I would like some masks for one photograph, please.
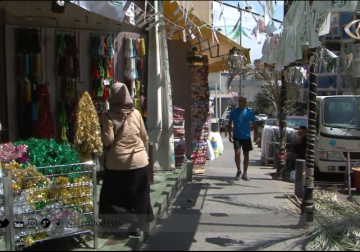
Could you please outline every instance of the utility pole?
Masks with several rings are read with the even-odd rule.
[[[240,66],[239,83],[239,92],[238,96],[241,97],[242,95],[242,72],[241,74],[242,66],[242,60]],[[242,11],[239,7],[240,17],[240,30],[239,43],[242,47]]]

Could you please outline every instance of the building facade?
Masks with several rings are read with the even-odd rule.
[[[346,73],[346,69],[340,61],[340,57],[332,60],[333,67],[329,66],[331,64],[324,65],[319,69],[319,73],[317,75],[317,95],[325,96],[328,95],[335,95],[350,94],[350,89],[354,82],[359,82],[360,74],[360,48],[350,36],[344,30],[345,26],[354,19],[353,13],[331,13],[331,20],[330,33],[319,38],[325,47],[339,56],[343,50],[347,55],[353,53],[354,57],[352,63],[351,70],[353,78],[349,78]],[[308,80],[303,88],[308,89]],[[352,33],[355,30],[351,29]]]

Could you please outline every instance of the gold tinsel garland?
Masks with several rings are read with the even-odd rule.
[[[19,163],[12,161],[3,167],[4,171],[11,170],[12,172],[12,187],[14,192],[17,193],[22,190],[26,190],[27,197],[26,201],[35,208],[39,202],[43,203],[62,202],[67,205],[76,206],[79,212],[84,213],[88,213],[93,212],[93,204],[91,196],[93,188],[89,177],[85,176],[79,177],[74,179],[73,183],[70,183],[69,177],[62,175],[51,180],[37,171],[34,166],[29,165],[24,169]],[[37,233],[32,236],[30,235],[23,238],[23,241],[26,246],[31,246],[36,242],[46,238],[46,233]]]
[[[81,96],[78,103],[76,111],[75,134],[74,145],[74,149],[76,149],[82,157],[86,159],[90,159],[92,152],[101,155],[102,153],[103,145],[101,139],[101,132],[99,119],[97,114],[96,109],[89,93],[85,91]]]

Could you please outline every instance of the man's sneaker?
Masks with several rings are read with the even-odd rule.
[[[235,179],[238,180],[240,180],[241,172],[242,171],[237,171]]]
[[[242,179],[246,181],[249,181],[250,180],[247,175],[248,174],[243,174]]]

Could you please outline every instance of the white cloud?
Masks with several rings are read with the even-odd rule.
[[[214,17],[213,26],[217,28],[221,28],[221,33],[240,44],[240,38],[233,39],[233,35],[226,34],[233,29],[235,25],[240,16],[240,14],[237,9],[227,6],[223,6],[224,11],[220,19],[220,15],[221,11],[220,3],[216,2],[213,2],[213,11]],[[261,42],[262,43],[258,44],[255,37],[251,35],[252,30],[257,25],[251,14],[247,13],[243,13],[243,17],[242,28],[251,38],[247,38],[246,36],[242,35],[241,45],[246,48],[251,48],[250,55],[252,63],[253,61],[262,57],[262,47],[265,39],[265,35],[261,35]],[[274,18],[283,21],[283,1],[277,1],[277,5],[273,4],[274,6]],[[248,5],[253,6],[255,13],[262,13],[264,12],[261,6],[258,1],[248,1]],[[237,6],[238,2],[236,1],[225,1],[225,3],[235,6]],[[245,8],[245,1],[240,2],[240,7]],[[278,28],[281,24],[275,23]],[[227,27],[227,30],[224,28]]]

